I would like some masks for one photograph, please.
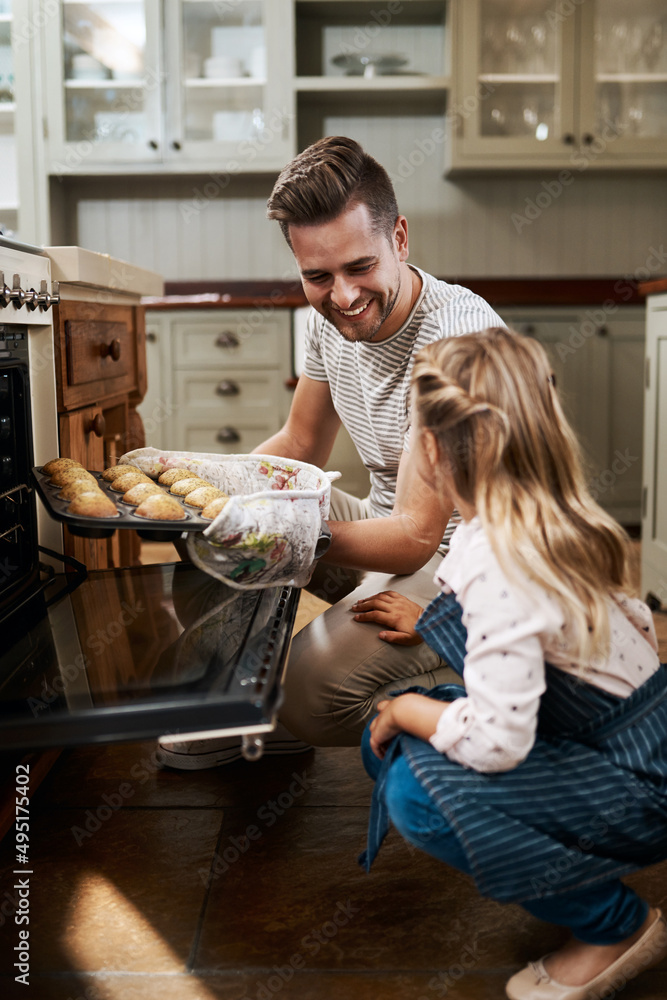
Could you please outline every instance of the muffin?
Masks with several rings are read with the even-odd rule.
[[[75,497],[70,503],[68,510],[69,513],[87,517],[104,518],[117,516],[118,512],[116,506],[112,500],[98,488],[97,489],[82,493]]]
[[[110,482],[117,478],[125,473],[133,472],[135,473],[140,471],[136,466],[130,465],[118,465],[116,466],[110,467],[104,470],[102,477],[105,481]]]
[[[56,485],[62,487],[69,483],[79,480],[88,480],[93,486],[97,486],[97,480],[93,475],[82,467],[72,466],[61,469],[57,469],[51,476],[51,482]]]
[[[158,482],[164,485],[172,486],[176,482],[180,480],[193,477],[195,474],[189,470],[176,468],[172,468],[164,471],[158,478]]]
[[[153,484],[150,478],[141,472],[127,472],[115,478],[110,485],[113,491],[125,494],[128,490],[139,483]]]
[[[78,462],[69,458],[57,458],[51,460],[44,465],[42,469],[43,473],[51,477],[55,471],[73,467],[83,468],[83,466]]]
[[[142,500],[141,504],[137,506],[135,513],[141,517],[155,520],[166,521],[172,521],[185,519],[186,515],[179,502],[173,497],[161,492],[161,495],[151,495]]]
[[[76,479],[65,484],[59,491],[58,498],[63,500],[70,501],[83,493],[94,491],[98,489],[97,485],[94,486],[88,478],[83,479]],[[104,495],[102,490],[98,491]]]
[[[179,480],[170,487],[170,493],[183,497],[196,488],[203,486],[210,486],[211,484],[199,477],[193,477],[186,479]]]
[[[155,483],[140,482],[133,486],[123,495],[122,500],[125,503],[136,506],[140,504],[147,496],[154,495],[164,495],[164,491]]]
[[[229,501],[229,497],[223,494],[208,503],[201,512],[201,516],[206,519],[213,520],[220,512]]]
[[[217,498],[226,496],[223,492],[212,486],[200,486],[188,493],[185,498],[185,504],[193,507],[202,508],[206,507],[208,503]]]

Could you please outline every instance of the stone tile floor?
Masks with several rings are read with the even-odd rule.
[[[355,862],[364,844],[371,784],[362,769],[357,749],[320,749],[306,754],[189,773],[159,769],[152,742],[81,748],[63,753],[33,801],[31,823],[31,979],[29,988],[14,983],[12,967],[17,936],[11,915],[12,832],[0,847],[2,903],[0,907],[0,988],[3,997],[34,997],[42,1000],[300,1000],[495,1000],[504,996],[504,982],[515,969],[558,945],[564,933],[529,916],[520,909],[480,898],[468,878],[411,849],[392,831],[369,877]],[[626,1000],[658,1000],[667,997],[666,962],[623,990]],[[667,862],[628,879],[656,905],[667,909]],[[657,615],[663,660],[667,660],[667,614]],[[306,622],[322,608],[306,601],[299,620]]]

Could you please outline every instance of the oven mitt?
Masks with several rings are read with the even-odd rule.
[[[302,587],[310,580],[315,560],[323,550],[323,521],[329,514],[331,482],[340,477],[338,472],[327,473],[307,463],[266,455],[220,455],[162,451],[152,448],[143,448],[122,456],[120,462],[134,465],[155,478],[165,469],[178,467],[190,469],[229,495],[230,500],[205,531],[187,534],[188,553],[193,563],[212,576],[236,589],[253,589],[283,585]]]

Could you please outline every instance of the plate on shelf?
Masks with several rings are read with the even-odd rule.
[[[332,58],[332,63],[346,71],[346,75],[353,76],[373,77],[379,75],[390,75],[408,64],[409,59],[398,55],[362,55],[342,53]]]

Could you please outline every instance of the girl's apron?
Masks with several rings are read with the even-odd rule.
[[[526,901],[608,880],[667,859],[667,664],[663,666],[626,699],[619,698],[547,664],[547,688],[541,699],[535,743],[526,760],[508,772],[483,773],[465,768],[416,737],[401,733],[391,742],[373,791],[367,849],[359,860],[368,871],[390,826],[383,792],[391,763],[402,752],[411,770],[459,840],[480,893],[504,901]],[[417,627],[423,637],[455,671],[462,674],[467,633],[461,619],[461,608],[453,594],[441,594],[426,608]],[[466,695],[463,686],[447,683],[429,690],[410,688],[432,698],[448,702]]]

